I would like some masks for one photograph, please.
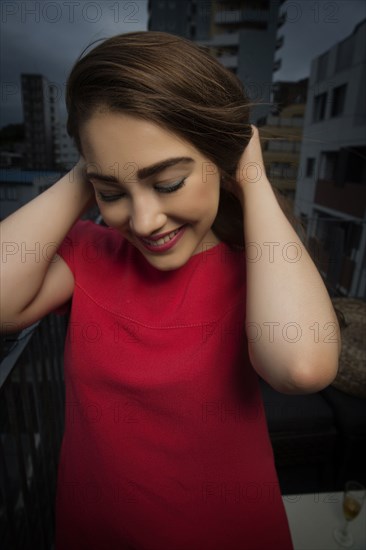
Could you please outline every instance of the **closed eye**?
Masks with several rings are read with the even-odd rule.
[[[112,202],[117,200],[123,197],[126,194],[105,194],[99,191],[96,192],[97,196],[101,201],[106,202]]]
[[[160,193],[170,193],[176,191],[185,185],[186,177],[180,180],[169,186],[162,186],[160,187],[156,186],[155,189]]]
[[[186,177],[171,185],[167,186],[155,186],[155,190],[159,193],[165,194],[174,192],[183,187],[185,184]],[[103,193],[97,190],[97,195],[100,200],[104,202],[112,202],[120,199],[125,197],[126,193],[111,194]]]

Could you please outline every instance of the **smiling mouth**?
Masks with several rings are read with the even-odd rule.
[[[176,234],[180,231],[181,228],[178,228],[167,235],[157,240],[150,240],[145,238],[141,238],[142,241],[150,246],[160,246],[168,242],[174,238]]]
[[[187,223],[162,237],[154,240],[145,238],[139,238],[140,242],[146,250],[157,254],[164,253],[168,251],[175,246],[182,237],[187,227]]]

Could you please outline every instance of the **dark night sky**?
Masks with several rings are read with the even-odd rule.
[[[32,1],[1,1],[1,126],[22,121],[20,85],[20,73],[25,72],[41,73],[62,90],[73,63],[84,48],[93,41],[121,33],[147,29],[147,4],[146,0],[122,1],[109,0],[103,1],[66,1],[62,0],[38,2]],[[335,1],[321,0],[288,0],[280,9],[287,11],[288,20],[281,30],[285,37],[284,47],[275,55],[282,58],[282,67],[275,75],[275,80],[297,80],[309,75],[311,60],[329,48],[352,32],[356,24],[366,17],[366,3],[362,0],[339,0]]]

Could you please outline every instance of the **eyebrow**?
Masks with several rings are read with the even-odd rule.
[[[189,164],[194,162],[194,159],[187,157],[175,157],[173,158],[169,158],[149,166],[137,170],[137,177],[139,180],[143,180],[160,173],[164,170],[173,166],[184,163]],[[118,179],[114,176],[108,175],[104,175],[98,172],[87,172],[87,176],[91,178],[112,184],[117,184],[119,183]]]

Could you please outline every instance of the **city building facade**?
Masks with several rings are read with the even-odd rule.
[[[250,100],[254,105],[251,111],[251,119],[253,123],[270,112],[273,73],[280,68],[280,59],[275,60],[275,52],[283,45],[283,36],[278,35],[279,30],[286,20],[286,12],[280,13],[280,7],[284,0],[172,0],[149,0],[148,6],[149,14],[148,28],[151,30],[167,32],[188,38],[207,48],[223,65],[236,74],[244,85]]]
[[[273,100],[271,114],[258,122],[261,128],[263,155],[267,173],[272,185],[278,189],[282,195],[286,196],[289,207],[293,212],[293,203],[300,160],[301,145],[307,94],[308,78],[296,82],[286,81],[277,81],[272,86]]]
[[[22,100],[25,131],[25,137],[26,147],[24,165],[25,169],[39,169],[43,170],[52,169],[54,165],[54,131],[55,125],[58,120],[57,103],[57,91],[55,86],[51,85],[43,75],[37,74],[21,74],[21,80]]]
[[[303,219],[313,255],[329,286],[336,294],[366,299],[366,88],[366,20],[362,20],[355,28],[352,34],[312,61],[300,164],[295,200],[295,214]]]
[[[54,163],[57,169],[64,170],[69,170],[77,163],[79,158],[79,154],[75,146],[72,138],[68,135],[65,121],[61,121],[55,124],[54,139]]]
[[[47,78],[39,74],[21,74],[23,112],[25,132],[25,153],[23,163],[24,168],[30,170],[69,170],[77,161],[79,156],[72,140],[67,134],[65,121],[61,120],[58,107],[58,97],[59,91],[56,85],[48,82]]]
[[[272,185],[275,187],[292,202],[294,198],[299,165],[305,108],[305,103],[286,106],[278,116],[270,115],[266,118],[266,122],[261,128],[263,155],[267,173]]]

